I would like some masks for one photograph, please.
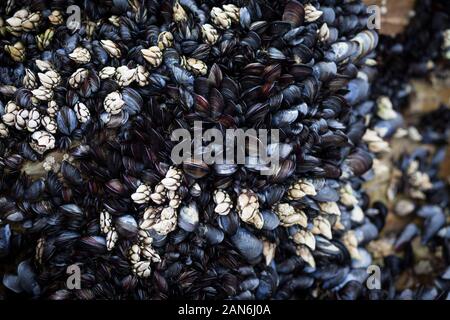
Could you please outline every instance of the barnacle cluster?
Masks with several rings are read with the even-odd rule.
[[[367,7],[358,0],[221,1],[179,0],[167,1],[133,0],[68,2],[79,5],[82,19],[74,24],[61,1],[8,0],[0,5],[0,104],[0,261],[5,259],[0,297],[19,293],[49,299],[156,299],[178,297],[189,299],[225,298],[238,299],[340,298],[355,299],[363,295],[368,267],[391,247],[378,244],[388,209],[379,202],[372,203],[362,186],[376,174],[377,157],[390,151],[386,122],[396,124],[401,116],[387,94],[372,97],[370,88],[375,76],[377,31],[367,29]],[[280,141],[269,141],[268,152],[277,154],[280,160],[268,174],[260,174],[264,166],[248,156],[245,163],[208,163],[192,157],[175,164],[170,154],[177,143],[170,138],[177,128],[194,133],[195,122],[202,122],[204,129],[279,129]],[[406,182],[415,195],[426,199],[435,179],[425,173],[420,154],[408,162]],[[82,271],[82,289],[70,290],[66,285],[66,269],[76,264]],[[370,297],[384,298],[379,290]],[[200,145],[200,153],[206,152],[206,145]],[[444,42],[440,52],[447,50]]]

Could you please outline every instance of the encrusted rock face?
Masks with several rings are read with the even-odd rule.
[[[18,264],[3,282],[8,291],[49,299],[160,299],[180,296],[186,299],[230,298],[243,299],[282,299],[331,296],[349,284],[362,287],[373,257],[389,253],[389,246],[376,241],[388,210],[380,202],[372,205],[361,185],[371,178],[373,160],[391,151],[384,129],[373,123],[399,123],[399,113],[388,97],[370,97],[370,86],[374,73],[378,32],[368,29],[366,7],[359,1],[190,1],[143,1],[114,1],[113,6],[99,8],[87,2],[80,6],[82,19],[77,29],[70,23],[66,13],[55,9],[51,0],[42,5],[42,11],[33,12],[35,6],[8,1],[0,6],[0,35],[5,38],[1,58],[6,63],[0,67],[0,169],[3,177],[0,186],[0,257],[11,256]],[[278,161],[268,164],[253,154],[260,141],[250,139],[237,147],[246,153],[241,163],[237,154],[228,163],[188,157],[177,163],[172,154],[175,149],[174,131],[182,129],[193,137],[198,123],[221,134],[229,130],[269,129],[277,132],[278,140],[271,136],[262,155]],[[415,156],[403,162],[404,184],[414,199],[426,199],[435,187],[434,176],[425,170],[423,157]],[[81,265],[89,283],[80,290],[67,291],[57,278],[71,264]],[[425,242],[445,232],[445,214],[436,212],[426,223]],[[218,148],[194,141],[186,141],[199,155],[227,153],[228,145]],[[28,176],[24,169],[25,163],[43,167],[42,175]],[[410,215],[417,207],[400,203],[397,211]],[[154,19],[156,11],[165,19]],[[440,50],[446,54],[445,41]]]
[[[121,260],[118,272],[142,278],[151,278],[156,265],[183,264],[184,259],[172,261],[172,256],[191,255],[194,260],[211,253],[208,259],[227,269],[232,258],[237,269],[261,266],[265,273],[283,268],[292,262],[289,272],[320,270],[326,261],[344,267],[349,249],[357,258],[358,243],[345,232],[370,222],[363,219],[353,222],[349,218],[362,195],[358,189],[340,203],[341,188],[371,168],[370,153],[386,149],[380,137],[370,132],[365,135],[364,114],[357,111],[356,106],[366,101],[369,72],[367,63],[377,42],[377,32],[366,30],[364,6],[360,4],[283,1],[270,5],[264,1],[203,4],[185,0],[171,3],[147,2],[100,10],[92,6],[80,7],[84,18],[80,29],[71,31],[64,12],[56,10],[37,12],[13,4],[1,12],[6,16],[0,30],[8,39],[4,54],[17,80],[5,75],[1,99],[3,112],[0,133],[6,144],[11,135],[16,141],[3,150],[5,178],[20,193],[2,193],[7,214],[4,226],[28,224],[26,228],[14,228],[37,243],[35,258],[43,266],[60,269],[59,257],[45,253],[52,247],[68,252],[77,247],[70,260],[90,264],[89,271],[95,279],[102,271],[94,266],[100,254],[106,255],[105,266]],[[272,129],[282,131],[281,140],[268,142],[267,155],[281,160],[262,175],[261,170],[268,168],[252,155],[243,163],[207,163],[197,159],[184,159],[183,163],[173,163],[171,133],[181,127],[193,133],[194,121],[200,121],[210,128]],[[13,176],[25,161],[44,162],[45,175],[37,182]],[[214,290],[223,297],[263,294],[255,286],[252,290]],[[50,151],[68,153],[62,162],[45,158]],[[160,12],[168,18],[158,22],[151,20],[149,12]],[[31,51],[25,35],[36,36],[37,45]],[[267,296],[291,295],[281,286]],[[83,252],[91,252],[93,259],[86,262]],[[347,247],[335,245],[343,236]],[[95,294],[88,287],[82,296]],[[143,12],[135,21],[128,17]],[[54,289],[48,296],[61,294]],[[352,7],[352,15],[343,14]],[[356,80],[361,86],[350,85]]]

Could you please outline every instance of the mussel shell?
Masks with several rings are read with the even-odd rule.
[[[325,58],[329,61],[337,62],[337,63],[342,61],[347,58],[354,56],[357,53],[358,49],[358,45],[354,42],[350,41],[347,41],[343,42],[336,42],[331,45],[331,50],[326,52],[325,54]]]
[[[128,238],[132,238],[136,236],[138,231],[138,225],[134,217],[130,215],[125,215],[118,217],[115,221],[115,225],[118,233],[122,236]]]
[[[10,251],[11,239],[11,230],[9,224],[0,227],[0,258],[2,258],[8,255]]]
[[[65,231],[61,233],[54,239],[54,242],[55,246],[60,247],[62,248],[71,246],[73,244],[80,238],[80,234],[78,232],[72,231]]]
[[[151,238],[152,236],[153,241],[152,245],[155,247],[161,247],[165,246],[168,240],[168,239],[167,235],[161,235],[152,229],[150,230],[149,231]]]
[[[347,282],[343,288],[337,293],[337,299],[340,300],[357,300],[360,295],[362,294],[363,288],[362,284],[357,281],[354,280]]]
[[[414,237],[418,235],[419,233],[419,229],[416,224],[412,223],[410,223],[405,227],[395,243],[395,247],[397,250],[399,249],[406,244],[410,243]]]
[[[16,293],[20,293],[24,290],[23,289],[20,284],[19,277],[15,275],[9,274],[5,274],[2,281],[3,285],[10,290],[11,290]]]
[[[279,37],[283,35],[291,29],[291,27],[292,27],[290,22],[280,21],[275,21],[270,24],[269,31],[272,35],[276,37],[277,36]]]
[[[282,20],[290,23],[292,27],[296,27],[302,25],[304,21],[305,13],[303,5],[297,1],[293,0],[290,0],[286,5],[283,13]]]
[[[80,247],[93,253],[96,253],[101,254],[106,252],[106,240],[104,237],[98,236],[87,236],[89,237],[84,237],[80,239],[79,243]]]
[[[323,13],[321,18],[323,22],[328,24],[329,25],[333,25],[333,23],[335,20],[336,15],[334,9],[330,7],[326,7],[322,6],[321,5],[320,10]]]
[[[262,229],[267,230],[272,230],[276,229],[279,225],[280,221],[278,217],[273,211],[269,210],[262,210],[261,212],[263,219],[264,223]]]
[[[81,175],[80,170],[68,162],[67,161],[63,161],[61,167],[61,172],[66,180],[75,185],[80,185],[83,183],[83,179]]]
[[[297,118],[299,114],[298,110],[297,110],[293,108],[291,109],[281,110],[274,114],[272,118],[272,125],[273,125],[278,128],[281,128],[285,126],[289,125],[294,122]]]
[[[41,292],[41,289],[37,281],[37,277],[31,265],[30,261],[26,260],[21,262],[18,266],[17,270],[19,283],[21,288],[26,292],[34,296],[38,296]]]
[[[303,64],[295,64],[291,66],[290,65],[289,72],[294,77],[296,81],[301,81],[305,79],[314,73],[314,69],[311,66]]]
[[[240,224],[240,220],[238,216],[234,211],[230,211],[228,215],[218,215],[218,218],[217,216],[219,227],[228,235],[232,235],[236,233],[238,229]]]
[[[66,107],[63,107],[58,111],[56,119],[58,126],[58,130],[62,133],[66,135],[71,135],[72,132],[77,128],[78,122],[75,112],[70,108]]]
[[[322,202],[335,202],[339,201],[340,197],[338,192],[334,189],[328,186],[326,186],[318,190],[317,195],[316,195],[312,197],[314,200]]]
[[[254,261],[261,256],[263,248],[263,244],[261,241],[245,228],[239,228],[235,234],[231,236],[231,240],[241,254],[250,262]]]
[[[313,72],[314,76],[318,78],[319,80],[324,81],[328,80],[332,77],[336,75],[337,71],[337,68],[336,63],[332,62],[319,62],[313,66]]]
[[[359,104],[357,103],[361,102],[366,99],[369,93],[369,85],[368,81],[365,80],[360,78],[355,78],[357,79],[352,79],[348,84],[348,88],[347,88],[349,92],[345,95],[345,98],[349,104],[354,105]]]
[[[183,161],[183,169],[186,174],[194,178],[199,179],[204,177],[208,174],[210,170],[208,165],[207,164],[203,162],[199,162],[193,159],[191,160],[187,160]]]
[[[177,230],[171,233],[170,234],[169,236],[170,242],[176,245],[181,243],[189,236],[189,232],[182,229],[177,229]]]
[[[62,205],[58,208],[61,213],[70,217],[79,217],[83,216],[83,212],[81,208],[78,205],[74,204],[64,204],[66,205]]]
[[[355,235],[358,240],[359,243],[366,243],[374,239],[378,236],[378,230],[375,225],[369,222],[366,222],[365,224],[355,229]]]
[[[119,179],[112,179],[105,183],[105,187],[106,189],[114,194],[121,195],[125,194],[127,190],[126,189]]]
[[[278,272],[283,274],[287,274],[291,273],[298,268],[304,265],[304,264],[303,260],[299,257],[297,256],[293,256],[277,264],[277,270]]]
[[[429,218],[437,214],[442,214],[442,208],[436,205],[423,205],[417,212],[417,216],[424,218]]]
[[[437,213],[430,217],[425,220],[424,233],[422,239],[422,243],[424,244],[428,242],[445,224],[446,220],[445,214],[441,212]]]
[[[208,242],[208,243],[212,245],[216,245],[220,243],[224,240],[224,232],[221,230],[210,225],[204,225],[199,227],[199,230],[200,234],[204,236]]]
[[[238,166],[235,164],[215,164],[214,167],[215,170],[218,175],[226,176],[234,174],[238,169]]]

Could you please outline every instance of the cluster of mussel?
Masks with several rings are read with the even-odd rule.
[[[413,97],[425,93],[417,92],[412,81],[432,84],[423,86],[430,92],[439,92],[439,82],[448,83],[449,62],[447,36],[450,29],[450,18],[445,1],[420,0],[416,2],[413,16],[405,30],[395,37],[381,36],[377,55],[378,73],[372,84],[372,97],[377,100],[375,116],[371,120],[368,131],[372,134],[366,137],[369,146],[376,155],[373,166],[374,178],[379,189],[383,189],[381,197],[391,213],[380,236],[368,246],[374,260],[381,266],[383,297],[391,299],[449,299],[450,279],[449,197],[450,193],[448,166],[448,144],[450,140],[449,122],[450,110],[448,105],[428,107]]]
[[[371,177],[374,154],[389,148],[378,131],[365,128],[374,113],[389,122],[397,114],[387,100],[369,101],[370,83],[374,78],[376,31],[367,29],[367,10],[360,1],[323,0],[177,1],[54,1],[8,0],[0,5],[0,133],[1,173],[0,196],[0,298],[16,295],[56,299],[157,299],[175,297],[190,299],[222,298],[243,299],[331,298],[354,299],[367,295],[374,299],[385,297],[383,290],[366,287],[367,269],[373,262],[373,243],[384,226],[387,208],[378,202],[372,204],[361,186]],[[270,152],[277,152],[281,160],[270,175],[264,175],[250,158],[245,164],[209,164],[190,158],[180,165],[172,163],[171,152],[177,142],[171,140],[172,131],[182,128],[193,132],[195,121],[202,121],[204,129],[279,129],[280,141],[269,143]],[[68,271],[79,267],[81,289],[68,286]],[[66,12],[67,8],[79,8],[80,20]]]

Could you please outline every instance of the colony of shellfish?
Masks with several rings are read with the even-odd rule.
[[[444,251],[438,263],[442,272],[449,265],[448,182],[438,177],[437,168],[445,156],[445,142],[448,137],[449,108],[443,107],[429,118],[440,118],[433,127],[424,115],[420,128],[404,128],[399,101],[409,94],[400,90],[410,75],[386,71],[390,55],[397,54],[389,39],[382,38],[382,48],[377,56],[378,32],[370,27],[368,8],[361,1],[329,0],[226,0],[109,0],[105,1],[9,0],[0,3],[0,299],[13,297],[53,299],[372,299],[446,297],[450,270],[432,278],[437,284],[427,288],[427,297],[417,287],[408,291],[392,290],[401,271],[416,268],[406,263],[413,239],[421,237],[421,247]],[[178,164],[171,155],[178,142],[172,139],[175,130],[184,129],[193,134],[200,121],[204,130],[255,129],[279,130],[279,140],[269,141],[267,152],[280,158],[268,174],[261,174],[264,165],[247,156],[244,163],[211,163],[191,157]],[[440,145],[431,159],[427,150],[419,148],[411,154],[405,153],[389,168],[379,159],[392,151],[390,137],[404,135]],[[450,47],[448,15],[443,14],[437,28],[436,51],[428,60],[448,59]],[[390,171],[388,193],[395,206],[372,198],[365,185]],[[411,221],[395,239],[385,235],[390,214],[413,215],[424,221]],[[368,268],[378,266],[383,270],[378,288],[367,286]],[[79,287],[70,287],[67,270],[80,269]],[[389,76],[397,81],[396,87],[388,87]],[[206,152],[207,144],[199,144],[200,153]]]

